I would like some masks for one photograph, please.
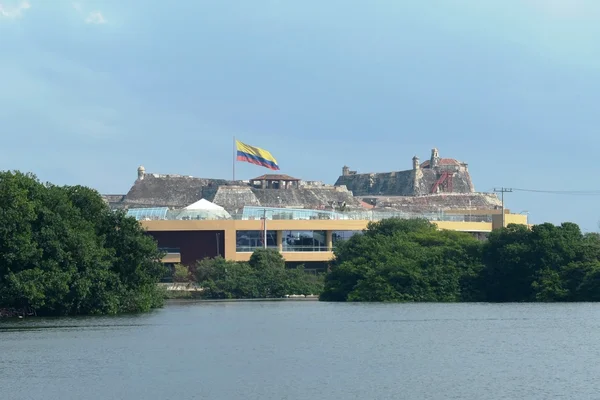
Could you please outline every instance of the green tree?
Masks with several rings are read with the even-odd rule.
[[[483,250],[483,260],[485,268],[482,274],[482,284],[485,288],[486,300],[496,302],[533,300],[532,285],[536,269],[535,262],[531,246],[531,232],[524,226],[511,224],[507,228],[491,232]]]
[[[581,265],[581,269],[585,271],[585,275],[578,281],[580,285],[577,285],[576,292],[572,300],[575,301],[581,301],[596,302],[600,301],[600,261],[593,262],[589,262]]]
[[[15,172],[1,172],[0,177],[0,307],[34,307],[39,315],[94,314],[143,311],[162,305],[162,297],[156,284],[165,272],[156,244],[142,229],[139,223],[121,212],[113,213],[96,191],[80,186],[60,186],[40,183],[34,175]]]
[[[199,286],[203,289],[202,293],[205,298],[215,299],[260,298],[257,288],[256,278],[253,270],[247,263],[243,263],[226,260],[220,256],[212,259],[205,259],[198,262],[195,270],[196,274],[196,280]]]
[[[319,294],[323,287],[323,275],[305,273],[303,266],[295,269],[287,269],[283,258],[278,251],[271,249],[257,249],[251,256],[249,262],[237,262],[224,260],[221,256],[211,259],[205,259],[197,263],[195,270],[195,276],[205,298],[219,299],[268,298],[280,298],[290,294]]]
[[[470,235],[458,232],[438,230],[434,224],[422,219],[397,219],[393,218],[370,223],[362,235],[355,235],[347,241],[336,247],[330,274],[325,277],[325,287],[319,299],[326,301],[447,301],[472,300],[479,296],[479,290],[474,281],[482,267],[480,259],[480,243]]]
[[[250,257],[248,264],[253,271],[256,281],[256,286],[259,297],[268,298],[280,298],[288,294],[291,289],[286,271],[285,262],[280,252],[273,249],[256,249]]]
[[[535,225],[531,230],[524,226],[511,224],[506,228],[492,232],[483,250],[483,259],[485,267],[481,277],[488,301],[501,302],[540,301],[573,301],[582,300],[580,287],[594,269],[600,255],[600,243],[597,235],[583,235],[577,225],[569,222],[556,226],[549,223]]]

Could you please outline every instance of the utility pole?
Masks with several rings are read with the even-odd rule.
[[[501,193],[502,221],[502,226],[504,229],[505,225],[505,221],[504,202],[504,193],[512,192],[513,191],[512,188],[505,188],[503,187],[499,189],[494,188],[494,192],[499,192]]]

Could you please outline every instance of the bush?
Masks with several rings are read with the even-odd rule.
[[[323,286],[323,276],[305,273],[303,268],[293,269],[286,269],[284,260],[278,251],[270,249],[258,249],[252,255],[248,263],[242,262],[227,261],[220,257],[200,261],[196,267],[196,280],[203,289],[202,293],[205,298],[224,299],[281,298],[289,294],[319,294]]]
[[[173,280],[173,282],[178,283],[188,283],[192,281],[193,280],[193,276],[187,266],[180,264],[175,264],[174,269],[173,276],[172,274]]]

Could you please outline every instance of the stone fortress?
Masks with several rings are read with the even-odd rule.
[[[431,153],[431,158],[420,164],[417,156],[413,157],[412,169],[403,171],[380,173],[365,173],[359,174],[355,171],[350,171],[348,166],[343,166],[342,173],[335,184],[336,186],[345,185],[356,196],[418,196],[443,193],[474,193],[474,188],[468,170],[467,164],[451,158],[440,158],[438,150],[434,148]]]
[[[282,174],[266,174],[247,181],[200,178],[188,176],[147,173],[142,165],[138,169],[137,179],[126,195],[105,195],[104,198],[112,208],[133,208],[158,207],[183,208],[201,199],[205,199],[225,208],[230,213],[240,213],[244,206],[356,211],[364,210],[418,213],[438,212],[442,210],[485,210],[498,209],[501,204],[497,196],[491,193],[476,193],[466,164],[451,158],[440,158],[437,148],[432,150],[430,159],[420,163],[418,157],[413,157],[411,170],[382,173],[357,173],[344,166],[341,175],[333,186],[321,182],[305,181]]]

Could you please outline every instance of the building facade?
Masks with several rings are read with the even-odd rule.
[[[362,232],[372,220],[382,219],[379,215],[370,214],[358,219],[336,219],[336,215],[325,215],[317,210],[262,209],[253,215],[249,213],[243,220],[239,215],[228,219],[168,219],[142,220],[141,223],[148,233],[157,240],[159,247],[168,252],[163,262],[191,265],[202,259],[220,256],[232,261],[247,261],[256,249],[267,247],[278,250],[289,265],[303,263],[308,268],[320,269],[333,258],[336,244]],[[485,235],[493,230],[502,226],[502,216],[500,210],[485,213],[481,212],[443,214],[428,218],[441,229],[447,229],[472,233],[476,235]],[[506,209],[504,223],[527,224],[527,215],[512,214]]]

